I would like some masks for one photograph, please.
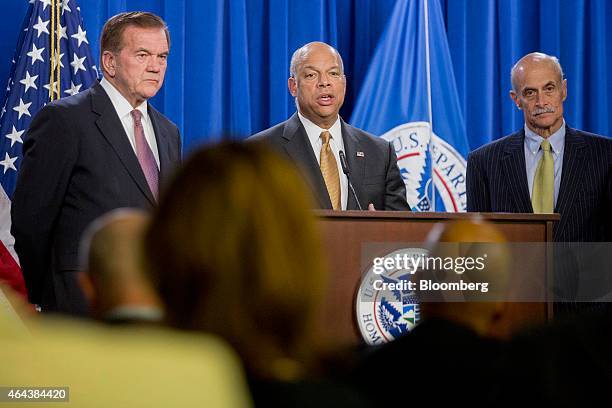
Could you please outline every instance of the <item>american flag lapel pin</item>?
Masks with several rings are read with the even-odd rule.
[[[360,151],[357,151],[356,154],[357,157],[365,157],[364,152]]]

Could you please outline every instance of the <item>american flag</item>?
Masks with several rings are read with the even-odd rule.
[[[2,110],[0,112],[0,279],[19,292],[25,295],[25,288],[17,256],[14,250],[14,240],[10,233],[11,221],[10,217],[11,199],[15,188],[18,171],[21,163],[23,141],[27,136],[27,130],[35,114],[50,101],[75,94],[88,88],[95,82],[98,74],[91,51],[77,1],[73,0],[31,0],[19,37],[8,81]]]

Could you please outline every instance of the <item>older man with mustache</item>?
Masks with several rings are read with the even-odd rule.
[[[558,242],[587,241],[612,241],[612,139],[574,129],[566,125],[563,115],[563,103],[567,96],[567,81],[563,76],[563,71],[557,58],[541,53],[530,53],[519,60],[511,70],[512,89],[509,94],[519,110],[523,110],[525,123],[524,129],[480,148],[469,154],[467,169],[467,211],[480,212],[543,213],[560,213],[562,219],[554,227],[554,240]]]
[[[338,113],[344,101],[346,81],[342,59],[337,50],[325,43],[313,42],[305,45],[294,52],[291,61],[288,87],[291,94],[295,99],[298,112],[289,119],[252,137],[251,140],[260,140],[270,144],[296,163],[310,185],[319,208],[339,210],[375,209],[382,210],[410,210],[406,200],[406,189],[398,169],[395,151],[390,143],[349,125],[342,120]]]

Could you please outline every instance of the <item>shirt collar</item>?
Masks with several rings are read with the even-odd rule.
[[[320,134],[324,131],[329,131],[331,135],[333,140],[341,145],[342,138],[340,117],[339,114],[337,119],[332,126],[328,129],[324,129],[320,127],[310,120],[304,116],[298,111],[298,115],[301,122],[302,123],[311,142],[314,142],[320,139]]]
[[[534,132],[525,124],[524,128],[525,134],[525,144],[527,148],[531,153],[536,154],[539,150],[542,142],[544,138]],[[565,140],[566,128],[564,120],[562,126],[554,133],[550,136],[548,138],[552,148],[553,153],[560,154],[563,150]]]
[[[110,99],[119,117],[122,119],[127,115],[134,109],[131,105],[127,100],[111,82],[103,78],[100,82],[100,84],[106,92]],[[148,105],[146,100],[142,103],[136,107],[142,114],[143,119],[148,120]]]

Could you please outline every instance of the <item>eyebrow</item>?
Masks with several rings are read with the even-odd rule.
[[[543,87],[546,87],[550,85],[557,85],[557,82],[551,80],[543,85]],[[535,87],[526,87],[521,91],[524,92],[530,90],[536,90],[539,88]]]
[[[306,65],[305,67],[304,65],[302,69],[310,69],[314,71],[322,71],[311,65]],[[336,70],[340,69],[338,65],[335,65],[326,70],[328,71],[336,69]]]
[[[149,50],[145,48],[140,48],[135,51],[137,53],[141,52],[145,52],[151,55],[154,55],[154,53]],[[168,55],[169,53],[169,49],[168,51],[164,51],[155,55]]]

